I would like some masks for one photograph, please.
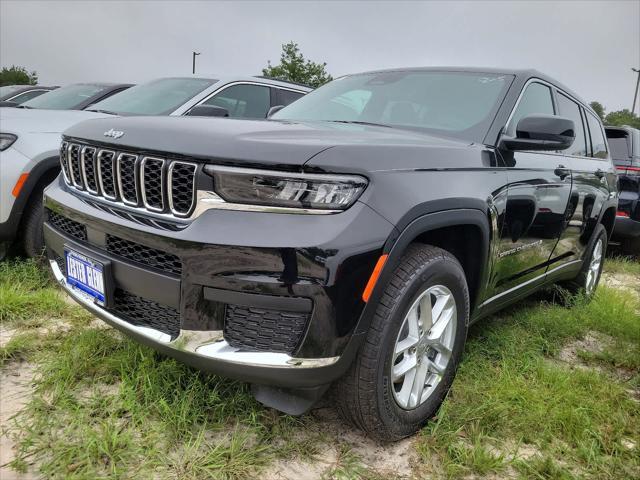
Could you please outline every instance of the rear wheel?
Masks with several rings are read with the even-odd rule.
[[[426,245],[411,245],[393,275],[380,301],[363,345],[348,373],[337,383],[336,392],[340,413],[348,420],[371,435],[385,441],[397,440],[418,431],[438,409],[450,387],[462,352],[466,336],[469,311],[469,297],[464,271],[455,257],[440,248]]]
[[[607,247],[607,230],[599,223],[596,227],[584,258],[582,267],[577,277],[568,284],[569,289],[574,293],[591,297],[595,292],[599,283],[604,263],[604,259]]]

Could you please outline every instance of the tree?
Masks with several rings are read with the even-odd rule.
[[[29,73],[24,67],[18,67],[14,65],[9,68],[3,67],[0,73],[0,86],[13,85],[36,85],[38,80],[37,73],[33,71]]]
[[[605,108],[600,102],[594,101],[590,103],[591,108],[595,111],[602,121],[604,122],[606,113],[605,112]]]
[[[271,78],[301,83],[316,88],[334,79],[330,74],[326,72],[326,63],[316,63],[305,59],[300,51],[297,43],[292,41],[282,45],[282,51],[279,65],[273,66],[269,60],[267,67],[262,70],[264,76]]]
[[[608,113],[605,118],[605,125],[619,126],[626,125],[636,128],[640,129],[640,117],[634,113],[627,109],[622,110]]]

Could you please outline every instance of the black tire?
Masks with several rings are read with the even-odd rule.
[[[409,247],[389,282],[379,303],[370,327],[362,346],[348,372],[336,383],[334,391],[339,411],[344,418],[369,434],[383,441],[395,441],[417,432],[435,413],[444,399],[452,383],[465,344],[469,315],[469,294],[464,272],[458,260],[447,251],[433,246],[414,244]],[[456,326],[451,357],[440,381],[426,400],[414,409],[404,409],[399,406],[394,395],[390,374],[393,350],[406,314],[417,298],[431,286],[442,285],[448,288],[453,295],[456,307]]]
[[[43,204],[43,192],[45,185],[38,185],[31,194],[23,215],[21,238],[23,250],[28,257],[37,258],[42,257],[44,250],[43,223],[44,219]]]
[[[588,298],[592,297],[599,283],[603,267],[608,244],[608,235],[606,230],[602,224],[598,224],[595,228],[583,259],[583,263],[579,274],[572,280],[565,285],[571,293],[583,295]],[[588,289],[589,272],[592,261],[594,257],[594,252],[599,241],[602,241],[601,261],[592,287]]]

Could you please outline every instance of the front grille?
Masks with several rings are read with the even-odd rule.
[[[64,276],[66,277],[66,262],[61,256],[57,255],[55,257],[55,263],[56,261],[58,267]]]
[[[66,183],[72,187],[113,202],[146,210],[150,212],[167,214],[179,218],[189,217],[193,211],[196,201],[196,178],[198,171],[198,165],[193,163],[139,155],[129,152],[120,152],[87,145],[64,141],[60,150],[60,161]]]
[[[85,225],[65,217],[51,210],[47,209],[48,219],[48,223],[54,227],[55,229],[81,241],[87,241],[87,236]]]
[[[309,319],[309,314],[274,310],[234,305],[226,305],[224,331],[224,338],[233,347],[245,350],[278,352],[292,354],[302,341]]]
[[[132,294],[121,289],[116,289],[114,293],[113,306],[109,310],[115,315],[136,326],[141,326],[156,329],[171,336],[172,340],[178,337],[180,330],[180,316],[178,310],[173,308]]]
[[[181,275],[182,269],[182,265],[180,259],[175,255],[166,252],[141,245],[137,243],[107,234],[106,243],[106,248],[108,252],[130,260],[156,269],[166,273],[170,273],[176,275]]]

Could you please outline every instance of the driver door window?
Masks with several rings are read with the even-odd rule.
[[[264,86],[244,84],[239,84],[227,88],[204,102],[203,105],[210,105],[226,109],[229,113],[229,117],[234,118],[265,118],[270,107],[270,89]]]

